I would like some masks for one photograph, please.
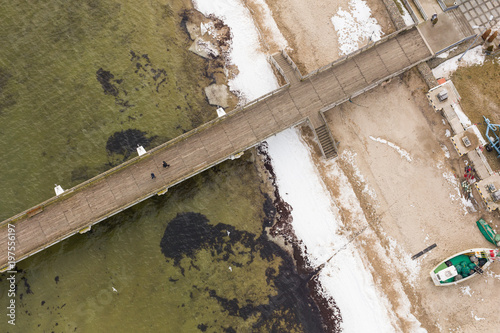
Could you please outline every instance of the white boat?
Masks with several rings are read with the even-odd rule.
[[[500,254],[498,249],[476,248],[460,252],[444,260],[435,267],[430,273],[431,278],[436,286],[449,286],[458,284],[468,280],[477,275],[482,274],[483,270],[487,268],[494,260],[499,258]]]

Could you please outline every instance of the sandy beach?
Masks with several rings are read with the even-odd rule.
[[[500,266],[493,264],[484,275],[454,287],[434,287],[428,272],[444,258],[465,249],[490,246],[477,229],[475,221],[482,217],[497,228],[496,213],[487,213],[478,200],[462,198],[458,177],[463,173],[464,159],[459,157],[449,139],[450,126],[429,105],[425,95],[429,88],[414,69],[352,100],[326,112],[327,124],[339,145],[339,157],[328,162],[324,159],[308,125],[283,132],[268,140],[269,152],[282,198],[291,208],[291,224],[282,228],[284,237],[291,230],[303,257],[300,262],[311,270],[319,270],[316,278],[319,294],[331,308],[328,331],[360,332],[369,330],[375,332],[462,332],[493,331],[499,326],[500,319],[489,314],[498,304]],[[380,27],[380,35],[390,34],[394,29],[381,0],[304,3],[298,0],[271,1],[253,0],[241,2],[230,0],[216,6],[207,1],[197,0],[194,6],[207,15],[214,14],[230,26],[233,36],[234,57],[228,56],[241,72],[229,85],[250,98],[256,98],[261,91],[252,91],[252,86],[263,80],[277,87],[270,68],[262,66],[252,72],[249,62],[260,63],[261,59],[281,49],[286,49],[304,74],[339,58],[347,47],[361,47],[377,37],[374,32]],[[357,25],[363,33],[344,35],[337,29],[343,25]],[[436,248],[415,260],[410,257],[435,243]],[[240,58],[247,48],[255,59]],[[241,30],[242,20],[249,24]],[[246,19],[252,16],[253,26]],[[235,19],[240,14],[245,20]]]
[[[341,208],[346,234],[352,235],[367,228],[354,242],[364,261],[365,266],[370,269],[378,289],[389,301],[388,311],[393,312],[398,319],[393,323],[395,331],[412,332],[420,330],[413,317],[429,332],[478,332],[495,331],[500,324],[499,318],[488,313],[498,305],[498,294],[500,290],[500,265],[493,265],[483,276],[454,287],[434,287],[428,272],[444,258],[463,250],[476,247],[492,247],[478,231],[474,221],[482,217],[498,226],[498,213],[488,213],[478,201],[466,202],[462,199],[457,176],[463,174],[464,158],[459,158],[447,136],[450,126],[429,107],[425,94],[428,89],[416,70],[412,70],[404,75],[353,100],[326,112],[329,128],[340,143],[340,157],[334,162],[324,162],[314,140],[306,137],[317,167],[337,206]],[[334,59],[332,50],[338,46],[323,34],[323,29],[335,36],[331,23],[324,18],[345,4],[334,5],[330,2],[317,2],[309,15],[300,15],[299,1],[284,1],[280,5],[270,4],[279,27],[286,27],[283,34],[297,36],[288,40],[294,50],[292,57],[309,71]],[[338,168],[347,178],[361,207],[361,217],[354,217],[352,204],[344,202],[340,191],[342,176],[333,177],[332,168]],[[438,247],[416,260],[410,260],[412,256],[435,242]],[[381,20],[384,33],[390,32],[391,27],[387,17]],[[379,12],[377,1],[368,1],[376,16]],[[301,23],[296,25],[299,14]]]
[[[331,19],[341,10],[348,12],[352,11],[352,1],[347,0],[306,2],[299,0],[284,0],[280,1],[266,1],[273,14],[273,18],[288,43],[288,52],[292,57],[303,74],[306,74],[339,58],[341,41],[335,29]],[[386,34],[393,32],[394,28],[386,12],[385,6],[381,0],[369,0],[372,18],[375,18]],[[257,18],[256,21],[263,32],[264,39],[272,41],[273,37],[268,34],[264,23]],[[251,8],[259,8],[259,3],[263,0],[247,0],[246,4]],[[368,38],[363,38],[359,41],[362,46],[368,42]],[[279,50],[271,48],[272,53]]]

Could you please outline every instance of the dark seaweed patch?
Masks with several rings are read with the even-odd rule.
[[[140,55],[135,52],[131,50],[130,52],[131,56],[131,62],[135,62],[135,66],[136,70],[134,72],[144,79],[144,83],[153,87],[158,94],[160,87],[167,84],[167,79],[168,75],[166,70],[162,68],[155,68],[152,63],[147,53]]]
[[[124,160],[129,157],[132,152],[136,151],[138,145],[148,147],[152,140],[156,138],[155,136],[148,138],[144,135],[147,133],[136,129],[128,129],[124,131],[116,132],[108,138],[106,145],[106,149],[109,154],[119,154],[124,156]]]
[[[29,294],[33,294],[33,291],[31,289],[26,277],[24,276],[20,279],[24,281],[24,285],[26,289],[26,293]]]
[[[160,88],[167,85],[167,71],[162,68],[155,68],[151,62],[151,60],[147,54],[140,55],[132,50],[129,51],[131,56],[130,60],[135,68],[134,74],[135,73],[142,79],[138,86],[128,88],[133,92],[147,87],[151,87],[156,93],[160,93]],[[136,106],[127,99],[129,94],[125,88],[124,79],[117,77],[109,71],[100,68],[96,73],[96,76],[104,92],[104,94],[113,96],[115,99],[115,104],[119,107],[119,111],[124,112],[133,107]],[[132,116],[129,120],[136,120]]]
[[[342,332],[341,324],[343,320],[341,313],[333,298],[324,298],[321,286],[318,282],[316,272],[307,267],[304,257],[307,254],[301,251],[297,245],[298,243],[291,225],[292,219],[291,213],[292,207],[282,199],[280,194],[279,189],[276,185],[276,175],[273,169],[270,157],[268,153],[268,142],[264,142],[257,147],[258,153],[262,156],[265,168],[269,175],[270,180],[275,190],[274,193],[275,199],[272,205],[276,207],[276,217],[277,222],[273,225],[270,231],[273,236],[281,235],[285,239],[285,243],[289,242],[292,245],[294,258],[299,271],[303,275],[307,275],[306,282],[313,291],[311,294],[315,303],[319,308],[322,317],[331,332]],[[266,276],[269,284],[269,275],[273,273],[266,270]]]
[[[265,304],[253,304],[251,300],[237,298],[229,299],[220,296],[215,289],[207,287],[202,290],[210,297],[216,300],[220,306],[228,315],[241,317],[245,320],[255,315],[259,318],[253,329],[268,331],[285,331],[299,322],[307,332],[323,332],[319,310],[310,295],[307,283],[309,276],[302,276],[297,273],[292,258],[276,244],[268,240],[264,232],[258,237],[254,234],[236,229],[232,226],[220,223],[213,226],[203,214],[189,212],[178,214],[173,220],[168,223],[160,244],[161,250],[165,257],[174,261],[174,265],[178,266],[184,276],[184,268],[179,264],[184,257],[191,257],[190,266],[192,268],[197,252],[202,248],[210,251],[216,260],[229,260],[230,256],[236,243],[243,245],[251,254],[251,258],[247,265],[251,263],[255,254],[266,260],[271,260],[276,256],[282,258],[278,273],[273,269],[266,270],[267,283],[273,283],[278,292],[276,296],[269,297],[269,302]],[[219,331],[232,332],[233,328],[220,327]],[[201,289],[193,285],[193,289],[199,290]],[[232,261],[230,265],[237,266]],[[191,291],[190,298],[194,297]]]
[[[265,200],[263,204],[263,210],[265,214],[265,217],[263,223],[263,227],[270,227],[273,225],[276,215],[276,209],[271,198],[270,197],[267,193],[263,193]]]
[[[105,94],[107,95],[111,95],[115,97],[117,97],[119,93],[118,89],[115,85],[111,83],[111,80],[114,79],[114,75],[111,72],[103,70],[101,67],[96,73],[96,76],[98,81],[103,89]]]
[[[217,296],[217,294],[215,290],[208,290],[210,297],[215,298],[224,310],[228,312],[230,316],[238,316],[240,307],[239,308],[238,300],[235,298],[229,300],[225,298]],[[247,319],[248,317],[246,312],[244,316],[240,314],[241,318]]]
[[[115,77],[111,72],[103,70],[101,67],[96,73],[97,79],[101,85],[106,95],[112,95],[115,99],[115,104],[121,107],[118,111],[123,112],[127,110],[127,109],[136,106],[129,103],[129,101],[124,99],[120,97],[120,92],[127,97],[128,93],[124,88],[120,88],[113,84],[113,82],[119,85],[123,82],[123,79],[114,79]]]
[[[184,214],[178,214],[167,226],[160,244],[162,252],[167,258],[173,259],[175,265],[178,265],[183,256],[194,257],[194,253],[205,245],[216,242],[217,232],[213,227],[208,225],[208,219],[201,214],[195,213],[186,213]]]
[[[271,229],[270,233],[274,236],[280,235],[284,237],[286,242],[290,242],[295,245],[298,241],[293,237],[294,233],[291,226],[292,216],[291,217],[292,207],[282,199],[277,186],[276,185],[276,176],[272,166],[271,159],[267,152],[268,148],[267,142],[264,142],[257,147],[258,153],[263,156],[264,166],[266,170],[269,174],[274,188],[275,188],[274,194],[275,198],[272,204],[275,208],[275,212],[279,217]]]

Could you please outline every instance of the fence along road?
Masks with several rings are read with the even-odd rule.
[[[412,26],[396,32],[304,77],[298,71],[293,63],[286,59],[286,53],[276,54],[271,61],[286,78],[286,85],[242,107],[229,112],[226,116],[215,119],[142,155],[120,165],[30,209],[2,222],[0,226],[0,267],[8,268],[7,244],[8,240],[8,224],[14,225],[16,241],[15,260],[19,261],[72,235],[87,230],[94,224],[156,194],[164,193],[168,188],[252,147],[273,135],[302,122],[309,121],[315,129],[324,125],[323,111],[341,103],[434,56],[416,26]],[[162,160],[170,164],[169,168],[162,168]],[[156,179],[151,179],[150,173],[156,174]]]

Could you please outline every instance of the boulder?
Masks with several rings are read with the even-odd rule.
[[[205,88],[205,93],[208,99],[209,104],[219,106],[225,108],[229,107],[229,105],[231,94],[228,88],[225,84],[213,84]]]
[[[194,40],[194,41],[190,47],[189,50],[194,53],[202,57],[207,59],[211,59],[215,58],[219,55],[219,51],[217,47],[211,42],[205,40],[200,37],[199,37]]]
[[[195,40],[196,38],[200,37],[201,34],[200,27],[199,25],[189,21],[187,21],[186,24],[186,28],[191,40]]]

